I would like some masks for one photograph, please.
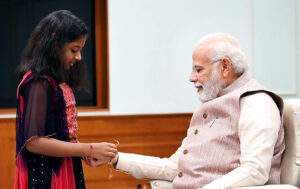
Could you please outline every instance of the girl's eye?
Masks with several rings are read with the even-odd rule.
[[[71,49],[72,54],[73,53],[76,53],[76,50]]]

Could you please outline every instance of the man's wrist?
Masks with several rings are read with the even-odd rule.
[[[117,154],[116,157],[113,159],[113,162],[112,161],[114,168],[116,168],[119,159],[119,155]],[[116,158],[116,159],[115,159]]]

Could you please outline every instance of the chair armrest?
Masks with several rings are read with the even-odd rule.
[[[152,180],[148,183],[140,184],[137,185],[137,189],[173,189],[172,184],[172,182],[163,180]]]
[[[256,186],[244,187],[234,188],[237,189],[298,189],[298,187],[291,185],[283,184],[280,184],[276,185],[272,185]]]
[[[137,189],[152,189],[151,185],[149,184],[151,183],[146,183],[142,184],[139,184],[137,185]]]
[[[169,181],[159,180],[153,180],[148,183],[138,185],[137,189],[173,189],[172,184],[173,183]],[[282,184],[278,185],[272,185],[256,186],[244,187],[234,188],[237,189],[300,189],[300,187],[298,187],[291,185]]]

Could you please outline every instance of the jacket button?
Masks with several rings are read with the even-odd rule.
[[[194,134],[197,135],[198,134],[198,130],[196,129],[195,128]]]
[[[205,112],[203,115],[204,120],[205,119],[207,118],[207,114]]]
[[[179,172],[178,175],[178,177],[182,177],[183,176],[182,172]]]
[[[186,148],[183,152],[183,154],[187,154],[188,152],[188,150]]]

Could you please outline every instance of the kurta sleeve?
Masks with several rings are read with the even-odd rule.
[[[135,154],[123,153],[119,152],[119,157],[118,162],[116,166],[117,169],[128,173],[139,179],[158,179],[171,181],[175,178],[178,173],[178,161],[179,157],[183,152],[183,148],[185,140],[186,139],[184,139],[181,145],[178,149],[171,157],[167,158],[162,158]]]
[[[39,79],[34,81],[26,88],[25,95],[24,118],[24,140],[26,141],[36,136],[46,136],[47,115],[49,100],[48,95],[50,95],[50,87],[47,81],[48,80]]]

